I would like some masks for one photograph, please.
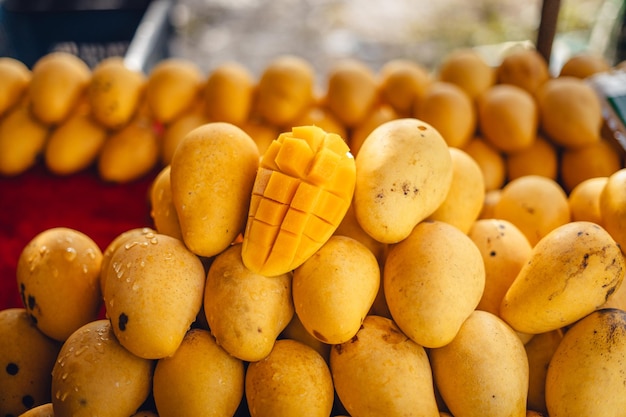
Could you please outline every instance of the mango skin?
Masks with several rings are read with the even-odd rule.
[[[626,386],[623,382],[626,371],[626,312],[618,309],[601,309],[591,313],[570,327],[556,349],[549,364],[546,377],[546,404],[548,413],[551,417],[574,416],[604,417],[622,415],[626,405]]]
[[[390,313],[400,329],[409,337],[422,346],[431,348],[440,347],[448,343],[454,338],[462,324],[477,306],[482,296],[485,285],[485,268],[481,254],[477,246],[468,236],[452,225],[441,221],[424,221],[417,225],[408,237],[391,248],[388,253],[384,266],[383,279],[384,293]]]
[[[84,417],[96,415],[107,417],[121,417],[133,414],[150,394],[154,366],[153,361],[137,357],[123,347],[115,337],[109,320],[101,319],[86,324],[72,333],[63,345],[52,370],[52,401],[55,417]]]
[[[196,328],[188,332],[174,355],[157,361],[153,379],[153,393],[156,407],[160,417],[197,416],[217,417],[234,415],[243,397],[244,383],[244,365],[242,361],[230,355],[218,345],[209,331]]]
[[[145,234],[133,234],[131,238],[123,241],[110,258],[104,285],[104,298],[107,316],[110,319],[115,336],[124,347],[138,357],[149,359],[159,359],[174,354],[201,309],[206,274],[201,260],[186,248],[180,240],[167,235],[149,232]]]
[[[292,277],[291,273],[270,277],[255,273],[245,267],[241,258],[242,245],[238,243],[233,245],[215,257],[208,271],[204,295],[204,311],[209,326],[219,345],[234,357],[247,361],[259,361],[270,353],[281,331],[288,325],[294,314],[294,308],[292,298]]]
[[[442,204],[448,193],[451,184],[453,171],[451,158],[448,146],[440,134],[430,125],[417,119],[405,118],[384,123],[372,131],[362,144],[355,159],[357,175],[354,196],[355,213],[358,221],[365,231],[377,240],[384,243],[396,243],[407,237],[416,225],[431,214]]]
[[[55,363],[62,343],[53,340],[41,333],[34,324],[25,308],[8,308],[0,312],[0,362],[4,370],[0,373],[0,414],[17,416],[27,411],[28,407],[35,407],[51,401],[51,383],[50,374]]]
[[[66,52],[51,52],[41,57],[33,66],[31,80],[28,87],[33,115],[43,123],[49,125],[53,125],[59,123],[69,116],[87,87],[91,78],[91,70],[81,58]]]
[[[327,364],[319,353],[311,347],[303,343],[289,339],[282,339],[277,341],[269,356],[259,361],[250,363],[247,369],[245,379],[245,395],[251,417],[297,417],[305,415],[312,417],[325,417],[330,416],[334,398],[333,384],[331,374]]]
[[[329,344],[336,344],[348,341],[358,332],[362,322],[372,306],[378,292],[380,283],[380,269],[376,258],[366,246],[352,238],[334,235],[314,255],[294,271],[293,280],[293,299],[297,315],[308,332],[320,341]]]
[[[425,349],[407,337],[392,320],[379,316],[369,315],[364,320],[361,328],[355,337],[348,341],[331,347],[330,358],[330,367],[338,396],[349,415],[369,417],[381,416],[396,417],[439,417],[433,385],[431,367]]]
[[[200,256],[211,257],[225,250],[244,229],[246,223],[250,198],[259,162],[259,154],[257,146],[251,137],[235,125],[223,122],[212,122],[194,129],[183,138],[172,158],[170,176],[172,191],[172,198],[178,217],[184,242],[190,250]]]
[[[572,324],[603,305],[622,283],[626,269],[626,263],[618,245],[606,230],[594,223],[582,221],[568,223],[555,229],[539,241],[532,250],[528,262],[524,265],[504,296],[500,308],[500,316],[518,332],[536,334],[554,330]]]
[[[529,373],[529,365],[523,343],[514,330],[494,314],[476,309],[463,324],[454,339],[448,345],[430,350],[430,358],[435,382],[443,399],[454,417],[497,417],[501,416],[526,417]]]
[[[63,227],[55,227],[40,232],[24,247],[18,259],[16,275],[22,301],[40,331],[52,339],[63,341],[81,326],[97,318],[102,303],[99,282],[100,271],[103,255],[97,244],[87,235],[74,229]]]

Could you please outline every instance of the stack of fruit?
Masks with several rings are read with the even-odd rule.
[[[407,60],[388,61],[377,74],[357,60],[341,61],[327,76],[326,88],[320,93],[310,64],[294,56],[281,56],[270,62],[257,81],[240,64],[226,63],[204,78],[192,63],[175,59],[163,61],[146,76],[126,69],[120,59],[106,60],[91,72],[69,55],[50,54],[29,71],[9,59],[0,62],[5,95],[0,101],[0,167],[3,175],[18,175],[42,157],[52,173],[66,176],[95,164],[103,181],[129,182],[161,164],[148,195],[153,224],[124,232],[102,249],[81,231],[60,227],[42,231],[24,248],[18,261],[17,284],[25,307],[0,311],[0,413],[5,415],[54,416],[302,416],[594,416],[621,415],[626,407],[626,258],[626,170],[621,149],[604,136],[600,101],[584,78],[610,67],[591,54],[573,58],[556,78],[549,75],[546,64],[534,50],[513,51],[494,69],[472,50],[454,51],[434,74]]]

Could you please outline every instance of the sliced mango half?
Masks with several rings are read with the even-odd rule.
[[[243,239],[242,256],[245,266],[254,272],[269,276],[281,275],[295,269],[310,257],[332,236],[348,210],[354,193],[356,173],[355,162],[348,146],[342,137],[334,133],[329,133],[316,126],[298,126],[287,132],[282,133],[270,145],[261,159],[252,192],[248,217]]]

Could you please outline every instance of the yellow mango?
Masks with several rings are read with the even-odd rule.
[[[544,413],[547,413],[545,394],[545,387],[547,371],[551,360],[563,337],[563,332],[560,328],[551,331],[534,335],[524,346],[527,354],[529,365],[529,382],[528,409]]]
[[[379,87],[381,98],[401,117],[410,117],[413,113],[415,104],[419,103],[432,82],[431,76],[427,68],[415,61],[408,59],[396,58],[398,59],[392,59],[384,63],[379,72]]]
[[[203,264],[197,256],[187,249],[181,241],[170,236],[156,233],[136,234],[119,245],[111,257],[106,273],[106,281],[104,285],[104,299],[107,317],[110,319],[115,336],[124,347],[135,355],[147,359],[159,359],[174,354],[201,309],[206,275]]]
[[[25,308],[7,308],[0,311],[0,362],[5,366],[0,375],[0,385],[2,389],[0,396],[0,409],[3,415],[19,416],[31,407],[38,406],[51,401],[51,382],[50,375],[62,344],[49,338],[39,331]]]
[[[355,214],[359,223],[365,231],[378,241],[385,243],[396,243],[407,237],[418,223],[434,212],[444,200],[450,188],[453,173],[451,156],[445,141],[436,129],[428,124],[417,119],[407,118],[391,120],[379,126],[365,139],[355,159],[356,165],[356,184],[354,195]]]
[[[498,84],[489,88],[477,99],[478,119],[479,128],[484,138],[497,149],[503,152],[511,153],[523,150],[531,146],[536,138],[538,125],[538,109],[534,97],[528,92],[520,87],[510,84]]]
[[[245,265],[253,271],[268,276],[279,275],[292,270],[301,265],[331,237],[341,222],[352,201],[356,173],[355,162],[345,142],[339,135],[326,132],[317,126],[300,126],[281,134],[269,147],[262,158],[252,191],[249,213],[243,240],[242,256]]]
[[[158,233],[165,234],[176,238],[182,241],[182,233],[175,206],[172,200],[171,181],[171,165],[166,165],[157,175],[151,184],[149,197],[150,199],[150,215],[153,220],[155,228]]]
[[[572,324],[602,306],[613,292],[617,290],[622,283],[626,269],[626,263],[618,245],[607,231],[595,223],[580,221],[568,223],[553,230],[535,245],[527,262],[522,268],[504,296],[500,309],[500,316],[518,332],[537,334],[557,329]]]
[[[152,361],[138,357],[124,348],[116,338],[109,320],[103,319],[89,322],[72,333],[62,346],[52,372],[52,381],[51,388],[54,417],[84,417],[97,415],[105,417],[127,416],[135,412],[151,392],[152,378],[154,366]]]
[[[142,72],[133,70],[125,66],[123,60],[119,57],[110,57],[97,64],[93,70],[91,79],[87,88],[87,95],[92,111],[93,118],[105,128],[116,129],[129,122],[135,114],[142,99],[147,77]]]
[[[523,232],[533,246],[552,230],[570,221],[570,209],[566,193],[558,182],[549,178],[538,175],[527,175],[508,182],[502,189],[499,198],[493,209],[493,217],[510,221]]]
[[[68,175],[84,170],[97,160],[99,154],[108,136],[108,132],[104,127],[93,120],[89,114],[76,113],[59,124],[50,135],[44,150],[44,160],[47,168],[53,173],[59,175]]]
[[[336,116],[340,123],[349,128],[353,128],[361,124],[379,101],[379,95],[378,82],[374,73],[365,63],[355,59],[348,58],[337,62],[329,71],[327,78],[327,85],[325,95],[325,102],[330,111]]]
[[[507,84],[512,84],[524,89],[533,95],[539,87],[550,78],[550,74],[548,64],[545,58],[536,49],[524,48],[521,48],[512,50],[505,55],[496,69],[496,74],[497,82]]]
[[[407,337],[391,319],[371,315],[366,317],[361,328],[355,337],[349,341],[332,346],[330,356],[330,365],[336,392],[342,404],[350,415],[365,417],[439,417],[434,390],[431,367],[425,349]]]
[[[53,403],[49,403],[43,404],[29,409],[23,413],[18,416],[21,417],[54,417]]]
[[[135,239],[150,234],[152,238],[157,231],[148,227],[141,227],[124,231],[114,238],[106,247],[103,252],[99,280],[102,294],[104,294],[104,287],[109,266],[112,255],[118,248],[126,243],[126,241],[131,241]]]
[[[312,256],[294,271],[293,282],[293,300],[296,312],[305,328],[316,338],[327,344],[336,344],[346,342],[356,334],[374,302],[380,283],[380,271],[377,260],[370,250],[355,239],[341,236],[332,236],[329,240]]]
[[[477,113],[475,104],[471,97],[459,86],[451,82],[436,81],[428,88],[415,106],[412,115],[417,118],[432,125],[443,137],[448,145],[452,147],[463,147],[473,138],[477,125]]]
[[[0,57],[0,117],[4,116],[10,109],[20,101],[27,90],[31,79],[31,71],[25,64],[15,58],[7,57]]]
[[[55,227],[40,232],[24,247],[18,259],[16,274],[18,287],[24,304],[40,331],[55,340],[64,341],[70,334],[83,325],[97,318],[100,309],[102,296],[99,285],[99,276],[103,255],[97,244],[88,236],[77,230],[64,227]]]
[[[607,181],[600,194],[600,198],[599,205],[602,218],[602,224],[611,235],[616,242],[620,245],[622,252],[626,254],[626,167],[615,172],[608,177]]]
[[[312,348],[298,341],[287,339],[282,339],[277,341],[269,355],[260,361],[250,363],[247,369],[245,379],[245,395],[251,417],[299,417],[305,415],[312,417],[328,417],[331,413],[334,397],[332,377],[328,366],[320,354]]]
[[[457,48],[444,57],[438,69],[436,76],[441,81],[453,83],[464,89],[473,100],[476,99],[496,82],[496,72],[476,50],[468,48]]]
[[[528,387],[529,367],[524,345],[513,329],[494,314],[476,309],[462,325],[456,337],[447,345],[429,351],[435,382],[444,401],[454,417],[498,417],[502,416],[526,417]]]
[[[261,360],[270,353],[278,336],[291,320],[294,313],[294,307],[292,299],[292,277],[290,272],[278,276],[268,277],[252,272],[244,266],[241,257],[241,244],[233,244],[215,257],[208,270],[204,294],[204,311],[209,328],[219,344],[232,356],[249,362]]]
[[[568,202],[570,207],[571,217],[572,221],[590,221],[602,225],[602,215],[600,207],[600,197],[601,193],[608,181],[608,177],[601,176],[584,180],[574,187],[568,195]]]
[[[482,171],[477,162],[467,153],[460,149],[451,147],[449,150],[451,155],[453,172],[452,179],[448,193],[442,204],[426,219],[444,221],[460,229],[462,232],[467,233],[480,214],[484,204],[485,194],[485,183]]]
[[[296,313],[295,313],[292,318],[279,337],[282,339],[292,339],[308,345],[318,352],[328,364],[329,360],[331,345],[322,342],[309,333],[303,325]]]
[[[186,134],[178,146],[172,158],[170,175],[172,198],[180,224],[184,242],[190,250],[200,256],[211,257],[221,252],[229,246],[244,229],[251,194],[259,161],[258,149],[251,137],[235,125],[223,122],[213,122],[198,127]]]
[[[292,55],[281,55],[272,60],[263,71],[256,87],[255,109],[263,120],[272,125],[283,127],[292,125],[300,117],[304,114],[313,103],[314,93],[315,72],[310,62],[298,56]]]
[[[384,291],[389,309],[394,320],[406,335],[423,347],[439,347],[448,343],[454,338],[462,324],[477,306],[481,298],[485,284],[485,269],[480,251],[471,239],[457,228],[442,221],[425,221],[418,224],[407,238],[395,245],[390,249],[385,262],[383,275]]]
[[[7,176],[12,176],[19,175],[35,165],[39,156],[43,153],[49,133],[49,128],[32,115],[27,104],[29,100],[25,100],[25,102],[17,105],[6,116],[0,120],[0,174]]]
[[[550,417],[576,416],[596,417],[621,416],[626,408],[626,386],[623,381],[626,370],[626,311],[615,309],[603,309],[591,313],[576,323],[566,332],[553,355],[548,368],[545,385],[547,410]]]
[[[153,117],[160,122],[169,123],[190,108],[201,92],[203,87],[203,74],[195,62],[184,58],[170,57],[159,62],[155,65],[147,76],[144,99]]]
[[[31,98],[31,108],[35,117],[43,123],[49,125],[59,123],[67,117],[78,103],[88,85],[91,75],[91,70],[81,58],[67,52],[51,52],[38,59],[33,66],[31,81],[29,85],[29,94]]]
[[[194,129],[210,122],[209,118],[205,115],[204,109],[201,106],[199,109],[195,109],[185,112],[171,122],[164,126],[160,150],[160,158],[162,163],[166,165],[171,164],[173,156],[180,142],[185,136],[189,132]]]
[[[356,156],[363,142],[372,131],[383,123],[399,118],[398,117],[394,109],[389,105],[384,103],[378,106],[377,106],[366,116],[364,120],[352,129],[348,143],[352,154]]]
[[[227,353],[216,341],[209,331],[201,329],[192,329],[185,336],[179,347],[172,356],[158,360],[155,368],[153,380],[153,392],[154,400],[159,417],[196,416],[217,417],[234,415],[243,397],[245,372],[243,362]]]
[[[568,148],[575,148],[594,143],[600,140],[603,119],[600,99],[594,89],[582,79],[570,76],[564,76],[547,80],[537,90],[536,98],[539,111],[540,127],[555,144]]]
[[[255,81],[252,75],[247,68],[240,64],[235,62],[226,62],[214,68],[210,73],[203,88],[203,98],[205,102],[205,110],[207,116],[210,120],[231,123],[241,127],[245,123],[249,116],[251,111],[255,90]]]
[[[159,157],[159,145],[157,136],[151,125],[141,121],[133,121],[110,134],[103,145],[98,156],[97,163],[98,172],[101,179],[108,182],[123,183],[133,181],[146,174],[157,165]]]
[[[525,235],[511,222],[505,220],[489,218],[476,220],[467,234],[480,250],[485,267],[485,287],[477,309],[488,311],[499,316],[500,305],[505,294],[524,264],[528,261],[532,248]]]

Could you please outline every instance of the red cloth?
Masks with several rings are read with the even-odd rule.
[[[91,237],[103,251],[113,239],[121,233],[130,229],[140,227],[154,227],[149,212],[149,188],[158,171],[153,172],[133,182],[122,184],[105,183],[99,178],[95,169],[64,177],[52,175],[41,164],[18,176],[10,178],[0,177],[0,309],[22,307],[16,283],[16,268],[18,259],[23,248],[39,233],[49,228],[62,226],[72,228],[82,232]]]

